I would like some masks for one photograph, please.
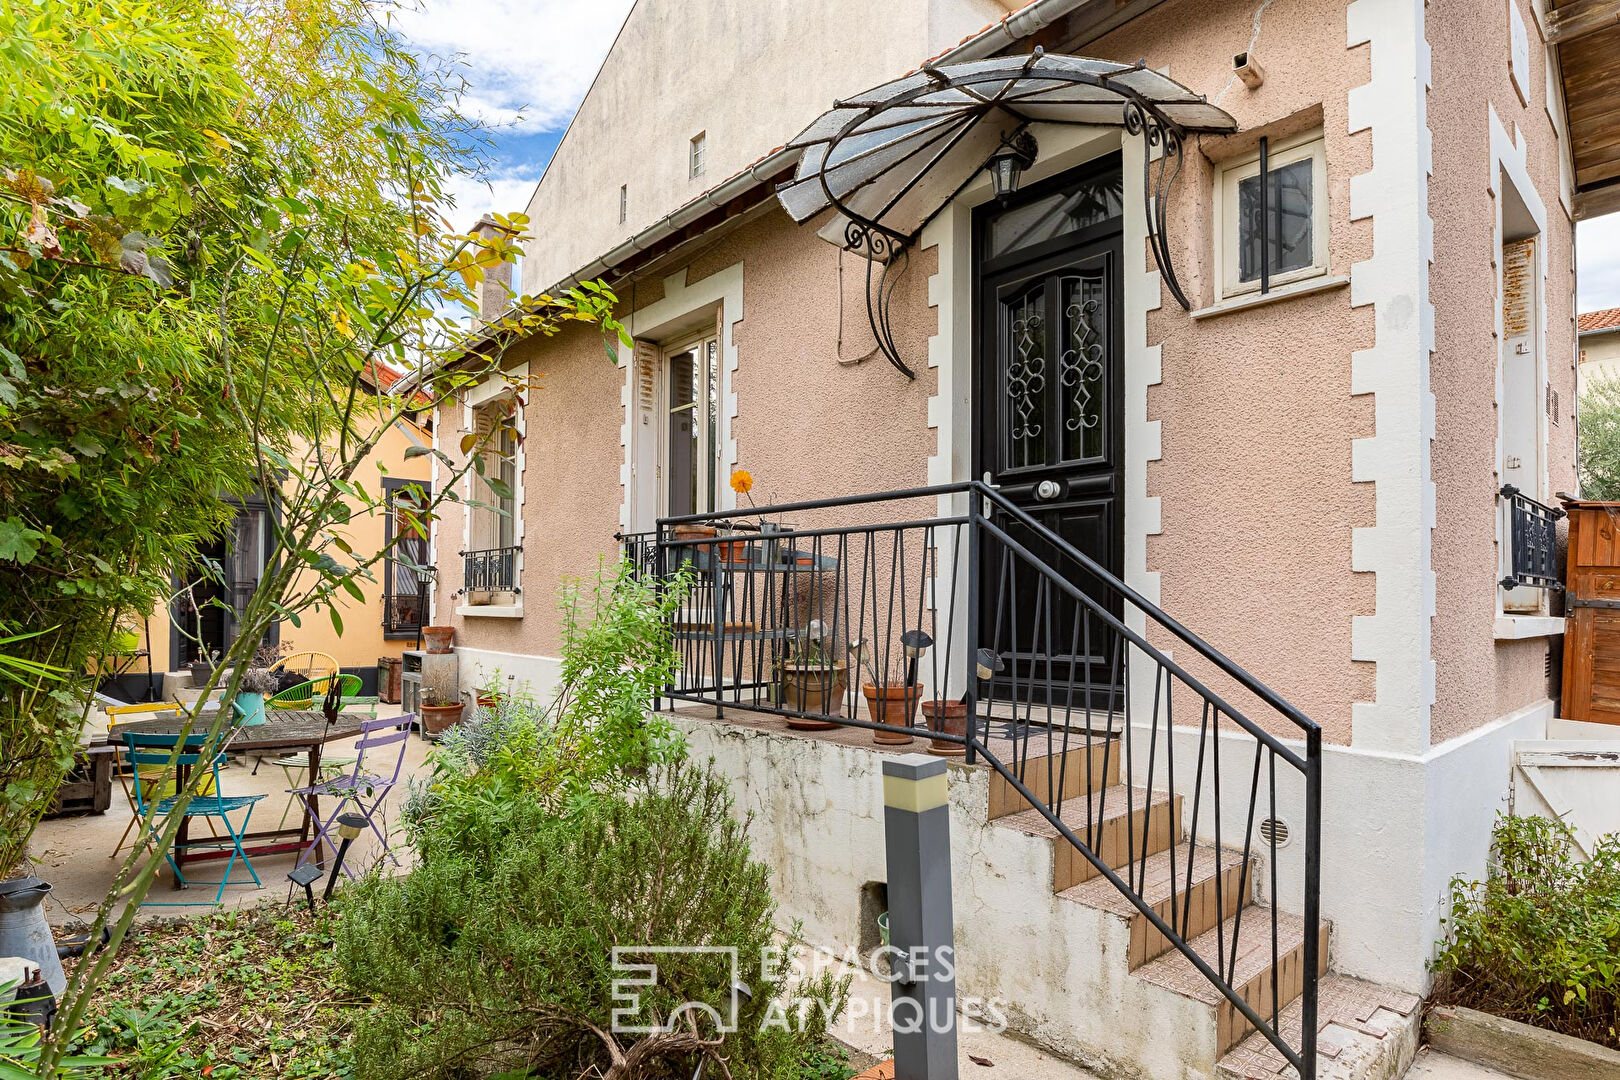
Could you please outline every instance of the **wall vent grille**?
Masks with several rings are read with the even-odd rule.
[[[1258,830],[1261,839],[1269,846],[1274,842],[1276,847],[1281,848],[1287,845],[1291,837],[1291,828],[1285,820],[1278,818],[1266,818],[1259,823]]]

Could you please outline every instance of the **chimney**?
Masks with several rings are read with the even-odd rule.
[[[516,295],[512,285],[513,262],[503,261],[495,265],[485,267],[483,279],[476,289],[478,309],[475,325],[482,326],[494,321],[507,311]],[[472,232],[488,241],[501,233],[514,236],[514,230],[497,224],[490,216],[484,215],[474,227]]]

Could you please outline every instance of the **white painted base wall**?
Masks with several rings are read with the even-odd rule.
[[[1128,974],[1129,927],[1123,918],[1061,899],[1052,893],[1053,848],[1050,840],[988,824],[989,772],[950,763],[951,815],[959,995],[1002,1000],[1013,1030],[1106,1076],[1167,1080],[1197,1080],[1214,1076],[1216,1028],[1208,1008]],[[730,779],[740,812],[751,812],[754,855],[771,865],[782,924],[801,919],[806,941],[842,951],[859,945],[862,886],[886,880],[880,756],[876,751],[677,716],[674,721],[689,734],[692,758],[711,761]]]
[[[1394,988],[1425,995],[1431,983],[1427,965],[1442,930],[1441,920],[1453,875],[1480,877],[1486,870],[1492,826],[1499,812],[1508,811],[1515,741],[1543,738],[1556,703],[1548,700],[1512,713],[1417,756],[1330,745],[1323,748],[1321,911],[1332,925],[1331,962],[1332,970]],[[1304,868],[1304,784],[1299,772],[1278,766],[1276,806],[1294,835],[1278,852],[1278,907],[1300,914]],[[1221,766],[1222,844],[1239,848],[1244,840],[1230,828],[1246,821],[1254,766],[1254,740],[1246,734],[1222,736]],[[1197,759],[1197,728],[1177,728],[1177,790],[1185,794],[1188,818],[1192,820],[1193,764]],[[1198,839],[1214,842],[1212,786],[1207,776],[1195,828]],[[1257,875],[1261,898],[1270,903],[1268,849],[1257,836],[1251,849],[1263,859]],[[1134,735],[1137,776],[1146,775],[1146,728]],[[1265,816],[1267,776],[1261,780],[1261,819]],[[1164,787],[1162,762],[1154,786]],[[1303,744],[1287,743],[1303,756]]]
[[[514,676],[519,689],[527,683],[528,692],[541,702],[549,701],[554,694],[560,680],[561,660],[557,658],[503,652],[456,646],[455,651],[458,657],[458,678],[460,690],[469,695],[492,679],[505,685],[508,676]]]

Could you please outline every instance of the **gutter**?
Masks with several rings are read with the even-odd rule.
[[[615,267],[637,253],[670,236],[703,215],[756,188],[778,172],[797,161],[801,150],[780,148],[633,235],[629,239],[542,292],[556,294],[587,280],[612,277]],[[928,61],[933,65],[983,59],[1047,27],[1091,0],[1034,0]],[[432,369],[418,368],[397,380],[388,393],[399,394],[413,390]],[[488,334],[480,333],[468,341],[463,351],[472,351],[489,338]]]

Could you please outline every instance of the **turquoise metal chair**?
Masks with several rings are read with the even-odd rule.
[[[240,858],[257,888],[263,886],[242,845],[253,808],[266,795],[225,796],[218,777],[223,753],[216,753],[211,761],[203,762],[201,754],[193,751],[205,744],[206,734],[189,735],[180,753],[175,756],[176,736],[128,732],[121,736],[126,744],[126,756],[133,769],[133,791],[137,815],[144,818],[154,794],[148,769],[148,787],[143,790],[141,766],[168,767],[172,763],[179,767],[207,767],[212,773],[212,794],[194,796],[185,811],[187,817],[218,818],[228,835],[217,839],[221,848],[229,842],[230,854],[220,881],[192,881],[185,877],[171,851],[164,855],[182,888],[194,884],[219,885],[213,901],[147,902],[150,906],[194,906],[204,903],[219,905],[236,862]],[[176,796],[170,795],[158,799],[152,808],[152,831],[146,839],[150,843],[177,802]],[[240,810],[246,810],[239,827],[232,823],[229,815]],[[193,840],[188,846],[200,846]]]

